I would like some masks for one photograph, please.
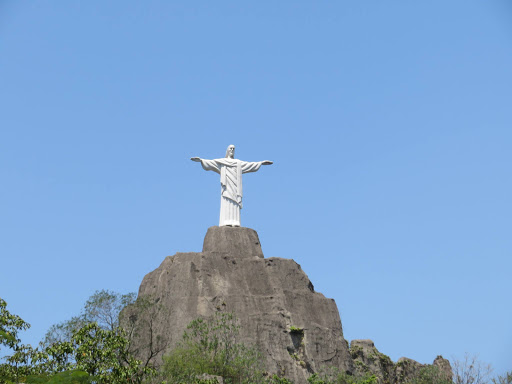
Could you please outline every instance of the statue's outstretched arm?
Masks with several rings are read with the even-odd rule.
[[[191,160],[195,162],[200,162],[204,170],[211,171],[213,171],[217,173],[220,173],[220,165],[216,160],[212,160],[202,159],[198,157],[192,157]]]
[[[241,164],[242,173],[246,173],[255,172],[259,170],[262,164],[263,165],[270,165],[274,162],[267,160],[264,161],[252,162],[248,162],[242,161]]]

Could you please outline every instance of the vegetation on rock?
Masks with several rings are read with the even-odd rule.
[[[359,375],[350,375],[335,368],[324,368],[320,372],[312,374],[308,379],[308,383],[313,384],[378,384],[377,376],[371,374]]]
[[[293,333],[303,335],[304,333],[304,329],[299,327],[291,326],[290,327],[290,333]]]
[[[259,384],[263,383],[282,384],[291,383],[287,380],[276,376],[268,377],[263,370],[261,353],[254,347],[238,342],[239,326],[235,317],[232,313],[218,312],[211,317],[194,319],[188,326],[181,343],[170,353],[164,357],[164,364],[160,376],[166,383],[197,383],[197,379],[200,375],[205,373],[209,375],[222,377],[226,384],[250,383]]]
[[[451,384],[452,382],[451,378],[447,377],[438,367],[428,365],[422,368],[418,372],[418,373],[406,381],[407,384]]]
[[[158,335],[152,335],[151,321],[156,312],[161,310],[155,302],[149,299],[134,301],[134,295],[121,295],[107,291],[97,291],[87,302],[81,315],[51,328],[46,335],[45,340],[36,348],[22,344],[19,333],[31,326],[18,316],[10,313],[4,300],[0,299],[0,350],[9,349],[11,353],[0,366],[0,384],[24,383],[31,384],[118,384],[122,383],[149,384],[293,384],[289,379],[265,373],[262,354],[254,347],[239,342],[239,323],[232,313],[219,312],[209,318],[198,318],[189,324],[179,345],[164,357],[164,363],[158,372],[152,363],[152,358],[164,349],[165,345],[158,344]],[[468,355],[462,360],[454,362],[453,377],[449,376],[443,364],[449,365],[448,361],[438,357],[433,365],[422,365],[409,359],[404,359],[394,364],[389,357],[377,351],[372,342],[363,346],[355,344],[349,349],[356,369],[352,374],[332,368],[326,368],[311,375],[307,381],[311,384],[512,384],[512,371],[501,376],[491,377],[491,366],[481,363],[476,357]],[[137,360],[131,347],[131,338],[138,332],[143,332],[142,336],[147,338],[147,331],[151,337],[143,347],[148,349],[145,361]],[[117,317],[126,304],[139,311],[139,315],[146,316],[147,322],[137,322],[138,327],[142,325],[148,329],[129,328],[135,324],[129,317],[120,323]],[[303,338],[304,332],[302,328],[290,327],[290,333]],[[301,360],[297,352],[288,351],[293,359]]]

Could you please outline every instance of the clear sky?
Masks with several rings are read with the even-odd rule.
[[[369,338],[395,361],[403,355],[428,364],[437,356],[461,358],[467,351],[494,365],[497,374],[512,369],[512,149],[512,4],[509,0],[353,1],[141,1],[0,1],[0,296],[8,302],[8,308],[33,325],[22,341],[36,344],[51,325],[76,315],[94,290],[108,289],[123,293],[137,291],[143,277],[176,251],[200,251],[207,228],[219,223],[219,175],[205,171],[189,157],[222,158],[229,143],[237,145],[236,157],[248,161],[273,160],[275,164],[245,177],[242,225],[258,230],[265,255],[295,259],[321,293],[336,300],[347,339]]]

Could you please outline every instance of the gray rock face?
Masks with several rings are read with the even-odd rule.
[[[400,358],[396,364],[387,356],[377,350],[372,340],[352,340],[350,344],[350,352],[354,361],[355,369],[355,373],[360,375],[369,374],[375,375],[381,384],[397,384],[406,383],[418,375],[421,369],[428,366],[416,361],[405,357]],[[439,369],[438,378],[451,380],[452,376],[451,364],[441,356],[437,356],[432,365]]]
[[[176,346],[189,322],[200,316],[208,316],[218,311],[233,312],[240,321],[240,341],[256,345],[266,359],[265,365],[268,372],[286,376],[297,384],[305,383],[310,374],[324,365],[336,367],[349,372],[354,370],[353,361],[349,353],[348,344],[343,337],[341,321],[335,302],[314,291],[313,285],[297,263],[293,260],[280,258],[264,258],[257,234],[253,229],[238,227],[212,227],[207,230],[202,253],[180,253],[166,258],[158,268],[145,276],[139,290],[139,298],[148,298],[164,309],[155,314],[151,322],[154,334],[160,334],[167,350],[158,352],[156,359],[160,361],[163,354]],[[140,321],[128,308],[125,312],[134,322]],[[149,336],[141,336],[144,340],[134,341],[142,346]]]
[[[379,352],[375,346],[372,340],[352,340],[350,344],[350,352],[355,364],[355,373],[359,375],[374,374],[378,379],[379,383],[396,383],[395,365],[389,357]]]
[[[437,367],[441,373],[446,379],[451,380],[453,379],[453,372],[449,360],[445,359],[441,356],[437,356],[433,363],[433,366]]]
[[[402,384],[416,376],[425,365],[404,357],[396,363],[378,351],[372,340],[352,340],[350,348],[344,338],[339,313],[334,301],[315,291],[313,285],[297,263],[290,259],[264,257],[256,230],[242,227],[210,227],[205,236],[202,253],[180,253],[166,258],[158,268],[145,276],[139,290],[138,300],[149,304],[149,310],[140,310],[145,307],[129,306],[121,313],[121,318],[132,325],[124,327],[134,330],[133,349],[137,357],[145,362],[151,360],[161,364],[163,354],[173,349],[182,339],[182,335],[190,321],[202,316],[206,317],[220,311],[233,312],[240,322],[240,341],[248,345],[255,345],[262,353],[268,373],[287,377],[297,384],[305,384],[309,376],[327,366],[358,375],[375,374],[380,384]],[[451,378],[452,373],[449,361],[438,356],[433,363],[444,377]]]
[[[424,365],[412,359],[404,357],[400,357],[398,361],[395,368],[396,376],[396,382],[403,383],[416,376]]]

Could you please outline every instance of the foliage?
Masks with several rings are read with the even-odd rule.
[[[100,328],[107,330],[113,330],[119,326],[119,314],[123,308],[135,301],[136,293],[121,294],[107,290],[101,290],[94,293],[86,302],[81,314],[58,324],[52,325],[46,334],[43,343],[46,346],[56,343],[71,340],[72,334],[87,324],[96,322]]]
[[[136,295],[132,293],[122,295],[108,290],[101,290],[94,293],[86,302],[81,314],[59,324],[53,325],[46,334],[43,345],[47,347],[54,345],[61,345],[72,340],[74,334],[91,323],[96,323],[98,328],[106,331],[117,332],[121,326],[126,332],[123,337],[128,341],[126,349],[131,356],[136,356],[142,360],[141,368],[150,369],[157,354],[163,351],[167,345],[154,328],[155,320],[157,315],[166,311],[150,297],[135,299]],[[129,314],[122,317],[122,313]]]
[[[101,383],[115,383],[120,381],[127,382],[138,383],[142,382],[144,377],[155,373],[153,368],[147,367],[141,367],[142,362],[136,359],[129,353],[128,348],[129,343],[123,329],[119,327],[112,330],[107,330],[103,329],[95,323],[90,323],[74,334],[72,340],[72,348],[75,362],[74,367],[98,378]]]
[[[292,382],[286,378],[282,377],[279,377],[278,375],[274,375],[270,377],[265,379],[264,383],[267,384],[293,384],[293,382]]]
[[[82,315],[79,316],[75,316],[68,320],[51,326],[46,333],[44,338],[42,342],[43,346],[49,346],[53,344],[70,341],[74,332],[75,332],[88,323]]]
[[[6,364],[0,364],[0,382],[18,381],[19,374],[26,374],[27,370],[25,367],[27,362],[25,355],[26,351],[31,351],[32,347],[21,344],[21,341],[19,337],[19,332],[30,328],[30,325],[17,315],[11,314],[7,309],[7,304],[4,300],[0,298],[0,347],[4,346],[13,351],[13,355],[14,357],[10,363]],[[8,359],[8,357],[3,359]]]
[[[2,346],[5,346],[11,349],[15,349],[19,345],[20,341],[18,334],[19,332],[30,328],[30,324],[27,323],[17,315],[11,314],[7,309],[7,304],[4,300],[0,298],[0,351]]]
[[[233,314],[217,312],[213,317],[194,319],[188,326],[181,343],[171,353],[164,357],[163,378],[173,383],[194,383],[197,377],[203,373],[223,377],[225,382],[229,384],[240,383],[261,383],[265,381],[262,375],[260,364],[261,356],[255,349],[238,342],[239,327]]]
[[[8,363],[0,364],[0,382],[4,381],[8,383],[13,382],[19,382],[29,375],[39,373],[34,369],[33,364],[37,351],[33,349],[31,345],[26,345],[18,344],[13,350],[12,354],[3,358]]]
[[[135,293],[121,294],[106,290],[100,290],[102,291],[97,291],[86,301],[84,308],[84,313],[85,317],[88,322],[97,322],[102,329],[108,329],[113,330],[119,326],[119,315],[122,309],[135,301],[136,295]]]
[[[149,377],[155,373],[155,369],[148,367],[142,367],[142,362],[135,359],[128,351],[128,342],[123,329],[118,327],[113,330],[104,330],[95,323],[89,323],[74,333],[70,341],[55,343],[40,350],[29,346],[7,357],[7,364],[0,366],[0,371],[6,382],[10,381],[17,382],[24,378],[30,379],[35,382],[44,382],[46,377],[50,382],[87,382],[84,375],[76,372],[84,372],[90,377],[94,377],[97,382],[104,384],[123,382],[141,383],[145,377]],[[60,374],[64,372],[75,372],[74,373]]]
[[[290,326],[290,333],[300,334],[303,335],[304,333],[304,332],[303,328],[296,327],[294,326]]]
[[[97,382],[97,379],[91,376],[85,372],[76,370],[71,370],[58,373],[54,375],[48,375],[44,374],[27,376],[25,382],[28,384],[91,384]]]
[[[129,350],[129,341],[124,330],[116,324],[111,314],[120,310],[119,306],[132,299],[130,295],[119,295],[104,291],[96,293],[86,304],[83,320],[97,317],[103,319],[103,324],[99,325],[95,322],[87,322],[78,328],[78,322],[68,329],[73,331],[69,339],[52,342],[34,349],[31,345],[22,345],[17,333],[29,327],[19,316],[11,314],[6,308],[7,304],[0,298],[0,344],[10,348],[14,352],[9,356],[4,357],[5,363],[0,365],[0,383],[47,383],[51,384],[64,383],[92,383],[111,384],[123,382],[140,383],[157,372],[153,368],[135,359]]]
[[[407,381],[408,384],[452,384],[452,381],[450,377],[446,377],[448,376],[436,366],[429,365],[421,368],[416,376]]]
[[[310,376],[307,381],[311,384],[377,384],[378,381],[376,375],[367,374],[359,376],[350,375],[345,372],[341,371],[336,368],[332,367],[322,369],[321,371]]]

